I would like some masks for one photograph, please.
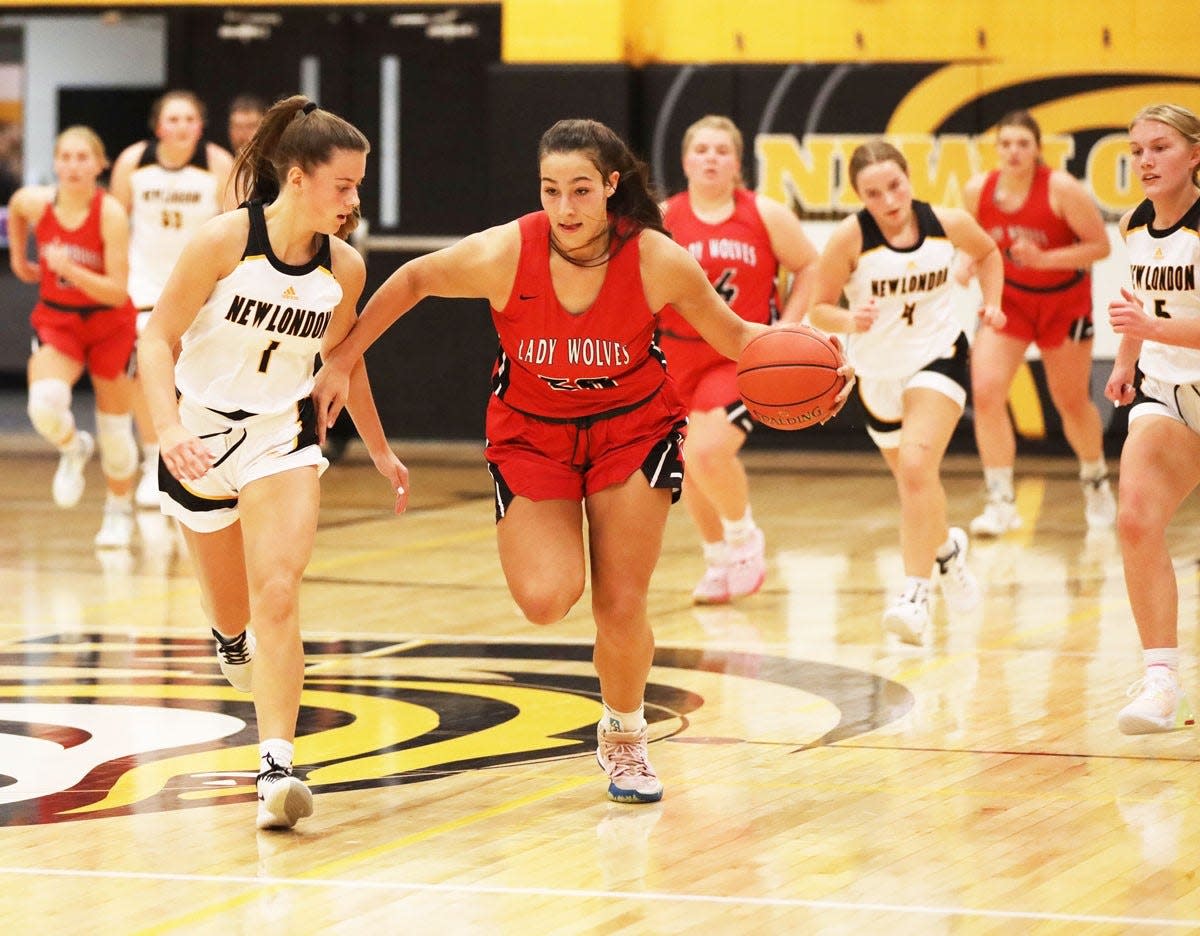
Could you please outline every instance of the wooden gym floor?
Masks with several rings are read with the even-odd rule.
[[[1025,527],[1000,541],[973,543],[971,563],[987,589],[982,609],[951,626],[940,607],[929,647],[904,648],[883,638],[878,618],[900,579],[895,491],[876,454],[749,453],[755,514],[766,531],[772,568],[762,593],[724,608],[693,608],[689,592],[703,569],[685,510],[674,509],[650,601],[659,648],[647,696],[652,759],[667,788],[661,805],[612,805],[592,755],[598,706],[586,598],[564,623],[542,630],[522,620],[508,597],[495,554],[490,488],[478,446],[399,446],[412,472],[412,509],[400,520],[388,515],[388,492],[365,458],[349,457],[326,473],[320,534],[302,594],[308,668],[296,761],[316,793],[316,814],[289,834],[254,831],[254,710],[219,675],[186,559],[169,556],[173,535],[155,514],[139,517],[140,539],[129,553],[94,551],[102,492],[95,463],[82,506],[58,512],[48,498],[54,460],[35,444],[0,454],[0,891],[4,933],[782,933],[1162,933],[1200,929],[1200,832],[1195,731],[1132,739],[1117,733],[1114,718],[1141,666],[1114,535],[1086,535],[1074,468],[1066,459],[1020,459],[1018,500]],[[1179,574],[1185,683],[1194,693],[1200,508],[1192,499],[1170,533]],[[976,461],[956,455],[946,467],[952,519],[965,526],[982,501]]]

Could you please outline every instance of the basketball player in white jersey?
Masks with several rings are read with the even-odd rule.
[[[357,128],[297,95],[272,106],[250,146],[240,154],[235,171],[236,189],[247,197],[247,206],[206,221],[180,256],[139,342],[139,361],[161,450],[159,480],[162,510],[180,521],[212,625],[221,669],[236,688],[253,692],[260,740],[258,828],[289,828],[313,810],[311,791],[293,773],[293,746],[305,667],[298,608],[300,581],[313,549],[319,506],[319,476],[328,465],[319,448],[311,400],[315,355],[330,350],[350,329],[366,275],[363,259],[340,235],[353,230],[369,145]],[[397,514],[406,507],[408,472],[388,446],[360,360],[352,374],[351,414],[377,467],[395,490]]]
[[[113,166],[110,191],[130,213],[129,294],[138,312],[139,333],[144,326],[180,254],[201,224],[231,205],[226,189],[233,158],[224,148],[203,139],[205,107],[191,91],[177,90],[165,93],[152,105],[149,123],[155,138],[132,144],[121,153]],[[139,507],[158,507],[157,471],[158,445],[136,374],[134,384],[134,415],[143,447],[143,472],[134,494]]]
[[[1147,198],[1119,221],[1129,257],[1131,286],[1108,306],[1111,325],[1121,340],[1104,394],[1117,405],[1132,405],[1120,465],[1117,523],[1128,596],[1143,650],[1145,676],[1131,687],[1132,701],[1119,712],[1118,729],[1127,735],[1167,731],[1195,723],[1179,681],[1180,653],[1178,639],[1179,596],[1175,570],[1167,547],[1166,526],[1200,482],[1200,207],[1200,119],[1189,110],[1169,103],[1144,107],[1129,124],[1131,166]],[[1140,387],[1134,376],[1141,370]]]
[[[850,182],[866,207],[837,225],[819,261],[810,317],[814,325],[828,332],[848,333],[847,355],[858,376],[859,394],[868,416],[868,431],[897,480],[901,510],[901,547],[907,580],[900,594],[883,615],[883,626],[907,643],[922,645],[931,622],[929,596],[935,565],[944,599],[952,613],[968,612],[980,602],[979,586],[965,563],[968,541],[965,530],[947,525],[945,492],[940,479],[940,465],[965,404],[968,384],[967,340],[950,305],[951,272],[956,248],[975,260],[985,305],[980,315],[985,325],[1003,325],[1000,303],[1004,265],[994,242],[966,211],[933,207],[913,199],[904,156],[890,143],[874,140],[855,149],[849,164]],[[837,305],[844,291],[848,308]]]

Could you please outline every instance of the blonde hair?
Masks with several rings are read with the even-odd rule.
[[[1141,121],[1150,120],[1165,124],[1180,133],[1189,145],[1200,146],[1200,119],[1191,111],[1183,106],[1167,103],[1159,103],[1146,106],[1139,110],[1130,123],[1128,128],[1131,132],[1134,126]],[[1200,186],[1200,163],[1192,171],[1192,183]]]
[[[73,125],[65,129],[58,134],[55,140],[54,152],[57,153],[60,145],[65,139],[72,136],[81,138],[92,151],[98,160],[102,170],[108,168],[109,162],[103,141],[93,129],[84,125]]]
[[[709,115],[703,117],[693,123],[686,129],[682,139],[681,148],[681,158],[686,157],[689,148],[697,132],[703,129],[711,129],[724,132],[728,134],[734,147],[739,166],[739,170],[734,183],[740,186],[744,185],[741,169],[744,152],[744,141],[741,131],[730,118],[720,115]]]

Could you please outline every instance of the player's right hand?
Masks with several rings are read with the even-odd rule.
[[[871,299],[851,311],[851,323],[854,332],[866,332],[872,327],[879,314],[878,306],[875,299]]]
[[[325,442],[327,430],[333,427],[349,396],[350,372],[331,362],[323,362],[322,367],[317,371],[311,397],[315,412],[318,441],[322,446]]]
[[[212,454],[200,439],[180,424],[176,424],[159,434],[159,444],[162,460],[173,477],[180,481],[188,481],[200,479],[210,468],[214,459]]]

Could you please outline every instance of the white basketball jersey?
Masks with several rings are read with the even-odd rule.
[[[1125,238],[1129,260],[1132,291],[1143,303],[1147,313],[1169,318],[1200,319],[1200,292],[1197,288],[1200,270],[1200,200],[1198,200],[1174,226],[1164,230],[1153,229],[1154,209],[1152,203],[1146,199],[1135,209],[1129,221]],[[1200,384],[1200,350],[1146,340],[1142,346],[1138,365],[1144,374],[1171,384]]]
[[[869,211],[861,210],[857,216],[862,235],[862,251],[843,291],[852,309],[874,298],[880,312],[869,331],[849,334],[847,344],[848,357],[859,375],[871,378],[901,378],[913,375],[930,362],[950,354],[962,329],[951,307],[951,269],[955,249],[929,204],[914,200],[913,207],[918,223],[918,239],[912,247],[900,249],[889,245]]]
[[[202,139],[197,145],[191,161],[181,168],[168,169],[157,162],[157,141],[147,142],[138,167],[131,174],[131,224],[128,289],[132,301],[137,309],[149,309],[156,303],[171,271],[184,247],[202,223],[220,212],[221,207],[217,176],[207,168],[206,143]]]
[[[313,259],[302,266],[288,266],[274,256],[269,242],[261,203],[249,204],[250,229],[247,246],[239,265],[221,280],[182,337],[182,349],[176,365],[176,385],[183,397],[219,412],[274,413],[293,406],[312,392],[315,356],[344,290],[331,273],[330,245],[327,236]]]

